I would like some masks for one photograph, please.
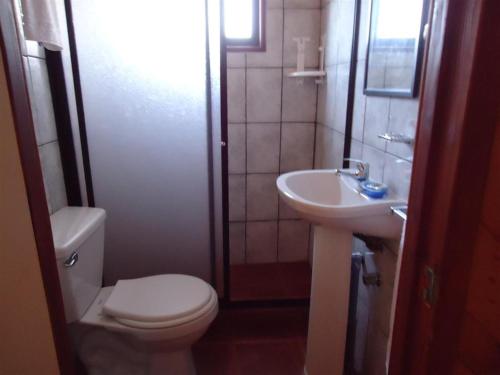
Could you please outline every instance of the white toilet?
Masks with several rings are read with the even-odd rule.
[[[113,287],[101,287],[103,264],[105,211],[99,208],[77,207],[65,207],[50,216],[66,316],[78,355],[90,374],[116,375],[143,374],[182,375],[195,373],[191,352],[191,347],[206,331],[218,312],[217,294],[209,284],[199,278],[177,274],[165,274],[129,280],[121,280]]]

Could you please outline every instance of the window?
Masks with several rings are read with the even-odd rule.
[[[224,32],[227,49],[233,51],[261,51],[265,50],[264,37],[264,14],[263,9],[265,0],[224,0]]]

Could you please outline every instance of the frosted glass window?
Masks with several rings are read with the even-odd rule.
[[[250,39],[253,35],[253,12],[254,0],[227,0],[224,2],[225,18],[225,34],[226,38],[235,39]]]

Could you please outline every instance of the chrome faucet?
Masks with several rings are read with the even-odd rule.
[[[348,168],[336,169],[334,170],[337,175],[345,175],[353,177],[361,181],[369,179],[369,164],[361,160],[349,158],[345,158],[344,161],[351,161],[356,163],[355,168]]]

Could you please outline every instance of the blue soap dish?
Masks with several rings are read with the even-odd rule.
[[[385,184],[372,181],[364,181],[359,184],[364,194],[371,198],[379,199],[384,197],[387,192],[388,188]]]

